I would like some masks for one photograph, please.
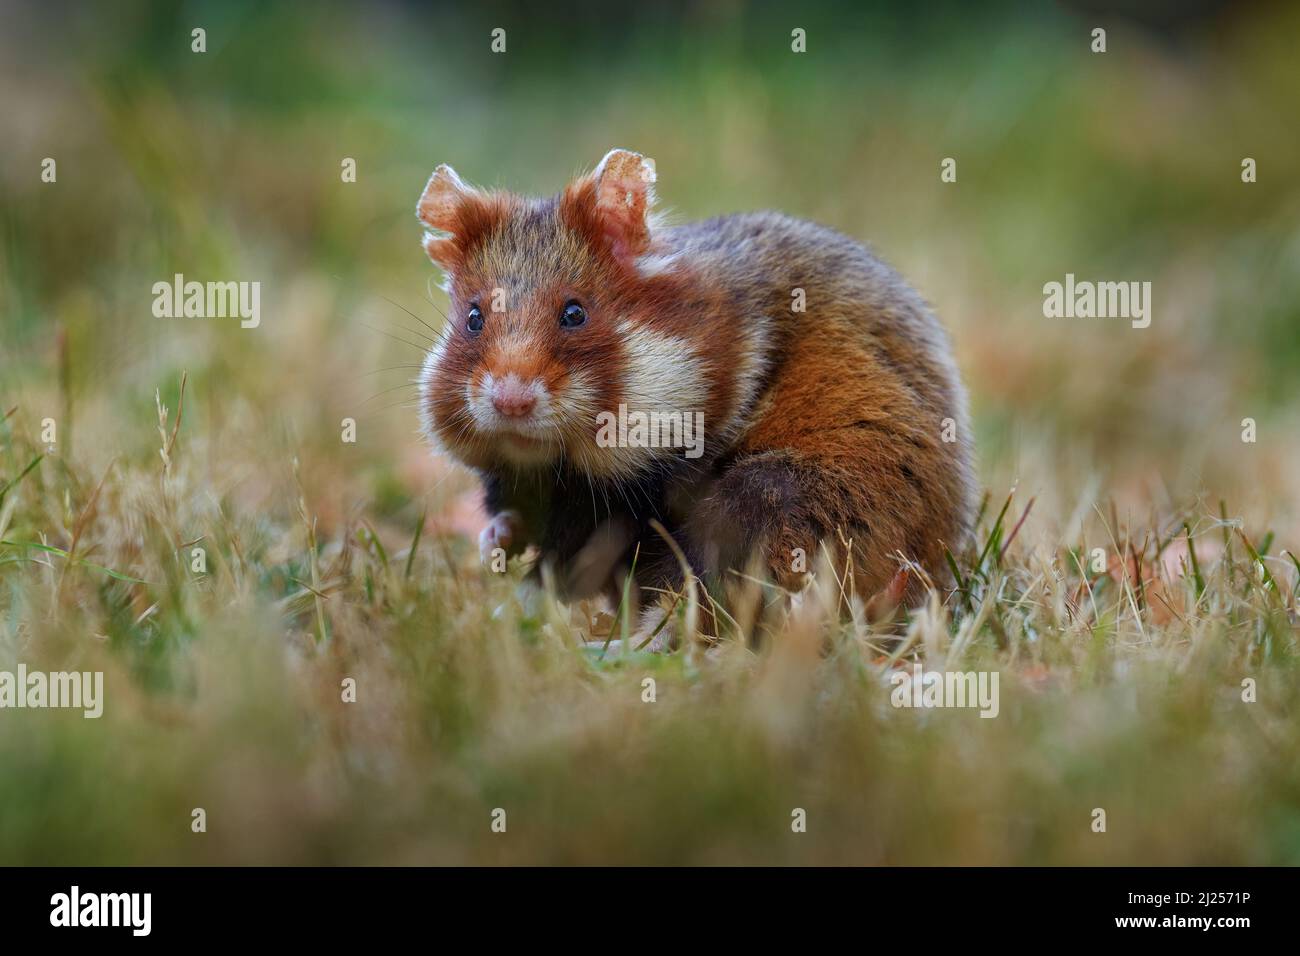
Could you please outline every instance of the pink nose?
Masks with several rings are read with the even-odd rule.
[[[523,383],[512,377],[494,384],[492,392],[492,403],[497,412],[508,417],[524,417],[531,414],[538,402],[533,390]]]

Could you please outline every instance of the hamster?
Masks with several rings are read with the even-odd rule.
[[[773,212],[744,213],[668,227],[654,211],[655,164],[634,152],[614,148],[595,168],[549,199],[472,188],[447,165],[438,165],[416,205],[426,253],[447,275],[450,320],[423,363],[418,383],[422,428],[437,446],[481,475],[489,519],[479,547],[515,553],[535,544],[561,593],[570,598],[618,592],[632,567],[643,622],[684,584],[683,560],[709,590],[759,566],[782,587],[798,589],[825,549],[842,569],[851,548],[853,588],[864,600],[886,592],[914,604],[924,591],[900,571],[903,556],[941,582],[948,579],[943,546],[958,550],[970,532],[976,493],[966,399],[944,330],[917,293],[860,243],[828,228]]]

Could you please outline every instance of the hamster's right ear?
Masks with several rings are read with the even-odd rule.
[[[446,269],[453,269],[458,262],[460,247],[457,240],[464,240],[469,210],[482,209],[484,194],[463,182],[450,165],[442,164],[435,169],[417,204],[417,218],[428,230],[422,243],[431,260]]]
[[[611,243],[616,255],[639,256],[650,244],[650,210],[655,201],[654,188],[656,177],[654,162],[638,153],[616,147],[609,151],[592,174],[595,185],[595,208],[603,229]]]

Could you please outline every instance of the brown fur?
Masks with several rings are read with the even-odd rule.
[[[792,552],[802,548],[811,570],[824,543],[842,560],[841,540],[851,540],[858,592],[866,598],[887,588],[904,556],[945,580],[944,544],[957,549],[970,531],[974,485],[965,398],[942,328],[913,290],[858,243],[830,230],[773,213],[745,214],[663,229],[648,217],[653,176],[637,155],[616,150],[599,169],[548,201],[472,191],[441,166],[421,199],[421,220],[450,236],[428,239],[426,249],[449,273],[454,328],[429,362],[423,382],[427,427],[450,451],[484,474],[490,509],[525,512],[521,544],[538,543],[561,573],[590,559],[581,547],[596,534],[619,559],[588,578],[613,586],[639,542],[638,581],[668,588],[680,582],[676,559],[648,528],[652,519],[667,525],[696,573],[710,580],[746,567],[757,552],[776,581],[797,587]],[[558,410],[549,459],[534,467],[507,459],[494,434],[477,431],[465,410],[466,396],[488,379],[510,374],[541,382]],[[706,424],[705,454],[693,461],[672,450],[597,449],[594,414],[622,403],[703,411]],[[485,306],[494,288],[505,290],[510,305],[472,336],[459,327],[472,302]],[[590,319],[582,329],[560,329],[555,316],[569,299],[583,302]],[[791,311],[794,289],[805,290],[806,312]],[[956,441],[941,441],[945,418],[955,422]],[[664,381],[688,369],[691,381]]]

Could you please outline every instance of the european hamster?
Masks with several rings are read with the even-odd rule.
[[[825,546],[843,567],[845,542],[851,542],[855,589],[864,599],[899,585],[900,553],[945,581],[944,545],[959,548],[970,531],[975,488],[965,395],[944,330],[914,290],[861,244],[828,228],[772,212],[738,214],[669,227],[653,212],[655,165],[638,154],[618,148],[555,197],[538,199],[471,187],[447,165],[437,167],[416,206],[428,256],[446,272],[451,320],[423,364],[418,386],[423,428],[434,443],[481,475],[490,521],[479,542],[485,554],[499,547],[515,553],[533,543],[567,597],[618,590],[634,559],[639,602],[648,613],[657,593],[681,590],[681,561],[651,522],[666,528],[695,575],[708,585],[753,567],[754,555],[777,583],[797,589]],[[904,595],[914,602],[921,594],[914,581]]]

